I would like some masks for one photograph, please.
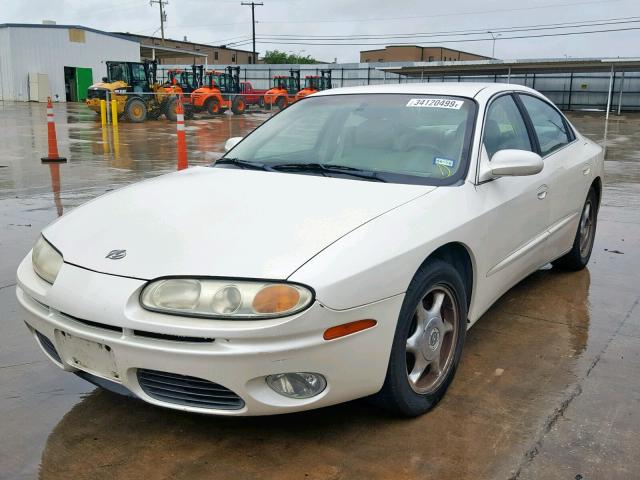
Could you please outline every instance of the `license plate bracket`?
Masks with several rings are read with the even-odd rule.
[[[105,344],[96,342],[72,335],[64,331],[56,330],[55,335],[61,356],[66,363],[75,368],[111,380],[120,381],[117,365],[111,347]]]

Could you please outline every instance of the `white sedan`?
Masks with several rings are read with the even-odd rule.
[[[109,193],[73,211],[46,228],[19,268],[17,292],[26,324],[51,362],[107,389],[127,393],[155,405],[194,412],[227,415],[264,415],[306,410],[368,396],[383,407],[408,417],[424,413],[438,402],[453,379],[462,353],[466,330],[511,286],[550,261],[558,268],[584,269],[592,251],[603,178],[603,149],[579,133],[553,104],[531,88],[506,84],[434,83],[343,88],[325,91],[303,99],[270,119],[243,139],[229,139],[225,156],[213,165],[162,176]]]

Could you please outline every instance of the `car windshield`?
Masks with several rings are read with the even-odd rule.
[[[476,108],[475,102],[467,98],[446,96],[390,94],[355,94],[310,97],[295,103],[259,127],[228,153],[221,165],[235,160],[267,170],[278,170],[334,176],[348,175],[347,170],[372,173],[379,181],[434,185],[448,185],[460,180],[466,171]]]

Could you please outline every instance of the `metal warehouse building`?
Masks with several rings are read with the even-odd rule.
[[[33,101],[43,102],[49,96],[58,101],[80,101],[85,98],[87,87],[106,75],[105,60],[133,61],[140,61],[140,47],[139,42],[113,34],[85,27],[72,25],[38,24],[0,24],[0,100]]]

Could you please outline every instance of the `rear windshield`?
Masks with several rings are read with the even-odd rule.
[[[258,128],[226,156],[270,166],[293,163],[310,163],[331,166],[343,166],[371,172],[388,182],[440,185],[452,184],[464,176],[467,166],[476,105],[470,98],[424,95],[384,94],[355,94],[312,97],[297,102]]]

